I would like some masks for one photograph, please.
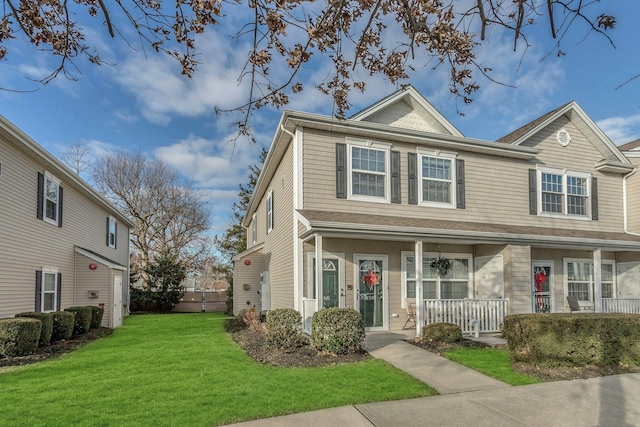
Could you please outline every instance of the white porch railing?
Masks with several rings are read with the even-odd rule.
[[[640,298],[602,298],[602,308],[604,313],[619,313],[636,314],[640,314]]]
[[[312,318],[316,308],[316,300],[314,299],[303,298],[302,303],[302,313],[304,333],[311,334]]]
[[[474,332],[473,327],[468,323],[473,319],[477,320],[479,324],[479,332],[483,333],[500,332],[503,320],[507,313],[508,299],[458,299],[454,300],[425,300],[425,323],[426,325],[438,322],[444,322],[456,324],[461,327],[463,333],[470,333]]]

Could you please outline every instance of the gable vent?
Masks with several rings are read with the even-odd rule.
[[[563,147],[564,147],[568,146],[571,141],[571,137],[569,133],[566,129],[562,128],[557,134],[557,140],[559,144]]]

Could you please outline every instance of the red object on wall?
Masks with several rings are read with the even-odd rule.
[[[376,273],[371,270],[369,270],[363,277],[364,281],[371,287],[374,287],[378,282],[380,278]]]
[[[249,264],[250,266],[251,262],[249,259],[245,259],[247,260],[244,260],[244,264],[248,266]]]
[[[92,270],[96,270],[97,268],[97,264],[93,263],[89,264],[89,269]]]
[[[542,269],[535,274],[534,279],[536,284],[538,295],[538,308],[542,308],[543,303],[543,299],[541,294],[542,290],[542,285],[545,281],[547,276],[546,277],[546,273],[544,269]]]

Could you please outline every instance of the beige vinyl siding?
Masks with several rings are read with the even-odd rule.
[[[99,304],[104,304],[104,314],[101,325],[105,327],[110,327],[111,325],[113,297],[111,289],[113,281],[112,276],[112,270],[103,264],[97,262],[79,253],[75,253],[76,277],[75,276],[76,286],[75,288],[76,298],[74,305],[85,306],[99,306]],[[89,291],[99,291],[99,298],[89,298]],[[89,264],[96,264],[97,268],[94,270],[89,269]]]
[[[0,318],[12,316],[16,313],[35,310],[35,272],[44,266],[57,268],[62,277],[62,308],[75,305],[74,294],[74,245],[88,249],[123,265],[128,265],[127,228],[119,223],[117,250],[106,246],[106,218],[109,214],[100,206],[85,196],[61,175],[26,155],[0,138],[0,158],[2,162],[2,174],[0,178],[0,216],[3,225],[0,229],[0,312]],[[49,172],[59,179],[63,188],[63,227],[59,228],[36,217],[37,203],[37,172]],[[127,288],[128,277],[124,277],[123,288]]]
[[[503,253],[505,256],[505,297],[509,298],[510,302],[510,314],[531,313],[532,309],[531,266],[531,248],[528,246],[508,245]]]
[[[255,308],[257,312],[261,312],[261,297],[259,293],[260,287],[260,275],[264,270],[264,253],[260,250],[247,255],[235,262],[234,270],[235,274],[234,281],[234,314],[239,314],[242,310]],[[249,261],[249,265],[244,264],[247,259]],[[249,289],[244,289],[246,284]]]
[[[364,121],[389,125],[403,128],[435,133],[450,134],[432,115],[428,113],[422,108],[418,108],[414,109],[408,102],[401,100],[386,108],[366,118]]]
[[[602,158],[595,148],[589,149],[588,144],[575,128],[571,128],[573,142],[560,155],[554,147],[562,148],[555,140],[555,133],[539,141],[536,146],[544,151],[538,158],[538,163],[549,167],[568,168],[590,173],[598,179],[599,207],[599,221],[593,221],[565,218],[535,216],[529,215],[529,194],[528,169],[535,169],[535,162],[465,152],[458,152],[458,158],[465,161],[465,187],[466,209],[450,209],[408,205],[407,152],[416,152],[416,145],[394,143],[392,149],[400,152],[401,168],[401,204],[380,203],[337,199],[335,185],[335,142],[345,142],[345,135],[305,129],[304,138],[304,209],[411,217],[428,217],[432,219],[559,228],[567,228],[621,232],[623,228],[622,205],[622,176],[614,174],[603,174],[595,171],[593,164]],[[543,137],[542,132],[535,137]]]
[[[293,230],[294,213],[293,208],[293,148],[290,143],[280,163],[277,167],[269,186],[262,199],[258,208],[258,228],[266,229],[266,201],[269,191],[273,191],[274,223],[274,228],[264,239],[265,269],[269,271],[271,288],[271,309],[294,307],[294,303]]]
[[[634,175],[627,179],[627,216],[627,227],[630,232],[640,233],[640,172],[636,172]],[[637,161],[640,159],[633,159]]]

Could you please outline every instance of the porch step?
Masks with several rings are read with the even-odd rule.
[[[510,385],[484,375],[476,371],[403,341],[398,340],[380,348],[372,348],[369,352],[372,356],[383,360],[434,388],[441,394],[452,394],[471,391],[490,390],[510,387]]]

